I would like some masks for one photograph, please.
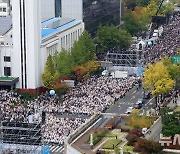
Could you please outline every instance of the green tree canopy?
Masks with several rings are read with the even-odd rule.
[[[124,28],[133,36],[138,36],[147,31],[147,23],[145,22],[146,20],[145,21],[143,17],[142,19],[144,20],[137,19],[134,17],[132,12],[130,11],[126,13],[124,17]]]
[[[63,48],[61,52],[56,52],[53,56],[49,55],[47,59],[46,65],[43,75],[42,73],[42,78],[44,86],[48,88],[52,88],[53,84],[57,84],[53,86],[59,87],[58,79],[64,76],[71,76],[72,74],[72,70],[74,66],[80,65],[84,64],[90,60],[93,60],[95,57],[95,46],[90,36],[87,31],[84,31],[81,36],[80,36],[78,41],[75,42],[71,52],[68,52],[64,49]]]
[[[163,63],[166,67],[172,79],[175,80],[176,84],[176,86],[179,86],[180,84],[180,65],[178,64],[173,63],[171,58],[167,57],[166,56],[163,60]]]
[[[62,51],[58,53],[55,53],[53,57],[54,57],[54,60],[56,64],[56,69],[58,70],[59,74],[60,77],[65,76],[69,76],[71,74],[72,68],[74,65],[73,60],[71,54],[64,49],[62,49]]]
[[[112,25],[110,26],[104,26],[100,25],[98,29],[97,34],[95,40],[95,42],[98,46],[98,51],[106,51],[113,48],[117,47],[124,48],[128,48],[132,42],[132,38],[130,34],[125,30],[123,29],[119,29],[116,27]]]
[[[44,72],[41,77],[42,77],[42,81],[44,86],[49,89],[51,88],[54,81],[57,76],[56,69],[55,70],[53,59],[51,55],[49,55],[47,59],[45,68]]]
[[[80,36],[78,41],[75,42],[71,52],[71,56],[72,56],[74,62],[74,66],[78,65],[82,65],[83,64],[89,60],[93,60],[95,57],[95,46],[90,36],[87,31],[84,31],[81,36]]]
[[[180,112],[173,112],[173,110],[169,108],[164,108],[160,110],[160,114],[162,118],[163,127],[162,131],[163,135],[168,136],[174,136],[176,134],[180,134]]]

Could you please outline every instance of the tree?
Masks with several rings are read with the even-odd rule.
[[[89,60],[93,60],[95,57],[95,46],[90,36],[87,32],[88,31],[84,31],[81,36],[80,36],[78,41],[75,42],[71,52],[71,55],[75,65],[74,66],[78,65],[82,65],[83,64]]]
[[[80,81],[87,72],[85,67],[83,66],[77,65],[79,66],[75,66],[73,69],[73,71],[75,75],[77,80]]]
[[[140,116],[139,113],[139,111],[138,110],[134,110],[131,114],[132,115],[128,116],[128,123],[135,128],[149,128],[153,123],[156,118],[157,117],[149,117],[142,115],[144,116]]]
[[[166,3],[162,5],[160,12],[160,14],[164,15],[171,14],[172,14],[172,13],[174,9],[174,5],[173,5],[170,3]]]
[[[173,63],[171,58],[167,57],[166,56],[163,60],[163,63],[166,67],[171,77],[175,82],[177,88],[180,84],[180,65],[176,64]]]
[[[119,31],[118,28],[112,25],[110,26],[104,26],[100,25],[98,29],[97,34],[95,40],[96,44],[98,44],[98,50],[102,51],[106,51],[113,48],[118,46],[119,42],[118,40],[119,38],[119,33],[118,35]]]
[[[123,48],[127,48],[131,45],[132,41],[132,38],[130,34],[124,29],[119,29],[116,27],[112,25],[110,26],[99,26],[95,40],[95,44],[96,43],[98,47],[98,51],[103,52],[108,50],[111,49],[118,47]]]
[[[166,94],[167,93],[172,89],[174,85],[174,81],[171,78],[167,69],[164,65],[163,62],[160,61],[153,65],[154,64],[150,64],[149,63],[148,68],[146,68],[144,72],[143,83],[144,88],[150,91],[151,91],[152,95],[156,97],[160,95]]]
[[[54,56],[54,60],[56,64],[56,69],[57,69],[59,73],[59,77],[66,76],[70,76],[72,71],[72,69],[74,66],[74,64],[71,54],[64,49],[62,49],[62,51],[58,53],[57,52]]]
[[[145,22],[142,21],[144,20],[137,19],[135,18],[132,11],[130,11],[126,13],[124,17],[124,28],[133,36],[140,36],[142,32],[147,31],[147,23]]]
[[[64,83],[57,80],[55,81],[54,81],[52,89],[53,88],[56,92],[58,94],[62,94],[62,95],[66,93],[68,89],[68,86]]]
[[[98,63],[94,61],[89,61],[84,65],[86,70],[86,71],[90,73],[91,74],[95,72],[99,69],[100,66],[99,63]]]
[[[119,45],[118,45],[121,49],[125,49],[129,47],[130,47],[130,46],[132,43],[132,37],[130,33],[124,29],[119,29]]]
[[[137,4],[136,5],[136,0],[125,0],[125,4],[128,9],[133,10],[134,10],[134,9]]]
[[[49,89],[51,88],[54,81],[57,77],[58,75],[55,69],[53,60],[51,55],[49,55],[47,59],[47,60],[46,64],[45,69],[41,77],[42,77],[42,81],[44,86]]]
[[[95,57],[95,45],[89,33],[88,33],[85,29],[79,38],[79,42],[81,42],[82,41],[85,47],[86,55],[85,53],[86,59],[85,57],[86,61],[91,60],[93,60]]]
[[[145,139],[139,138],[135,145],[134,150],[134,151],[148,154],[155,153],[161,153],[161,152],[163,148],[159,143],[151,141]]]
[[[169,108],[164,108],[160,110],[160,114],[162,118],[163,127],[162,130],[163,135],[168,136],[174,136],[176,134],[180,134],[180,126],[179,128],[180,122],[180,112],[173,112],[173,110]]]
[[[145,7],[146,6],[150,3],[151,0],[136,0],[136,4],[139,6]]]
[[[75,65],[74,66],[78,65],[82,65],[83,64],[89,60],[91,60],[95,58],[95,46],[90,36],[87,32],[88,31],[84,31],[83,34],[82,34],[77,42],[75,42],[71,52],[71,55]]]

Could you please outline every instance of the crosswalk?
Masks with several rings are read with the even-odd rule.
[[[64,147],[62,146],[50,145],[49,148],[50,146],[50,150],[51,154],[63,154],[64,152]]]
[[[129,102],[121,102],[117,104],[122,104],[131,105],[133,103]]]

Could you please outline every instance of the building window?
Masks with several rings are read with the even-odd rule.
[[[55,17],[60,17],[61,15],[61,0],[55,0]]]
[[[11,60],[12,59],[8,56],[4,56],[4,62],[10,62]]]
[[[63,48],[63,38],[61,38],[61,48]]]
[[[2,12],[2,8],[0,6],[0,12]]]
[[[66,35],[66,46],[68,43],[68,35]]]
[[[11,76],[11,68],[9,67],[4,67],[4,76]]]
[[[6,8],[3,8],[3,12],[6,12]]]

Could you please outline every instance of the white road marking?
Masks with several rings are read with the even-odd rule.
[[[154,97],[150,99],[145,105],[146,106],[149,104]],[[151,102],[151,104],[152,104],[152,103]]]
[[[132,93],[132,94],[136,93],[136,90]]]

